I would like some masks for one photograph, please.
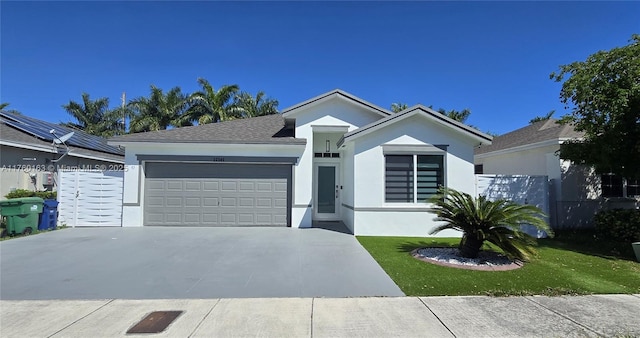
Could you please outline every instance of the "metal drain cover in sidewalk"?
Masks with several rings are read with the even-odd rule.
[[[130,329],[127,332],[127,334],[155,333],[159,333],[165,330],[168,325],[172,323],[175,319],[181,315],[183,311],[156,311],[149,314]]]

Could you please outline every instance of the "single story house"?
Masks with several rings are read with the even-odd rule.
[[[119,136],[111,139],[109,144],[122,146],[126,148],[123,205],[123,226],[165,225],[170,226],[287,226],[295,228],[307,228],[319,221],[342,221],[354,235],[426,236],[435,224],[433,214],[428,213],[425,199],[433,195],[440,185],[474,194],[473,151],[477,146],[491,144],[491,137],[421,105],[413,106],[397,114],[340,90],[333,90],[283,110],[280,114],[225,122]],[[457,235],[444,231],[441,236]]]
[[[0,111],[0,164],[3,168],[0,172],[0,199],[4,199],[5,194],[17,189],[23,189],[35,191],[56,190],[57,186],[57,170],[63,168],[79,168],[83,170],[106,168],[107,169],[122,167],[124,163],[124,149],[108,145],[106,139],[59,125],[12,112]],[[64,140],[64,135],[69,135],[73,133],[68,139]],[[66,147],[60,142],[61,138],[65,141]]]
[[[551,225],[557,229],[588,227],[592,226],[593,215],[603,208],[627,207],[640,204],[636,201],[640,198],[640,187],[637,180],[628,180],[612,175],[597,175],[592,168],[574,164],[559,157],[560,144],[568,140],[581,138],[583,134],[574,130],[570,124],[560,124],[556,118],[537,122],[511,132],[493,138],[492,144],[481,146],[475,149],[474,161],[477,174],[532,175],[543,175],[548,177],[550,187],[549,192]]]

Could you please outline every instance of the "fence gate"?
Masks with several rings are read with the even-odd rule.
[[[533,205],[541,209],[547,215],[549,215],[549,185],[547,176],[509,175],[476,175],[476,196],[485,195],[489,200],[504,199],[512,201],[519,204],[526,204]],[[525,232],[538,238],[542,238],[546,237],[545,231],[539,231],[530,225],[523,225],[522,227]],[[549,222],[549,217],[546,217],[546,221]]]
[[[58,191],[59,211],[58,224],[70,226],[122,226],[122,211],[123,171],[98,171],[62,170],[58,173]]]

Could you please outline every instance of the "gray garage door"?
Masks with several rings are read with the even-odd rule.
[[[174,163],[146,163],[145,168],[144,225],[219,226],[287,226],[289,204],[291,165],[258,164],[253,165],[239,164],[196,164]]]

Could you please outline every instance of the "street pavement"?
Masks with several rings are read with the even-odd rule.
[[[139,300],[123,299],[88,300],[0,300],[0,337],[252,337],[599,337],[640,337],[640,295],[590,295],[553,297],[540,296],[495,298],[483,296],[319,298],[248,298]],[[155,334],[125,334],[129,329],[152,311],[184,311],[163,332]]]

